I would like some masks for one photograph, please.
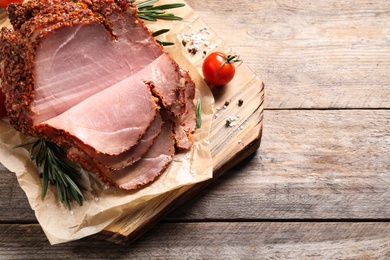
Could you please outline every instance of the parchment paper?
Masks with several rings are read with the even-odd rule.
[[[31,161],[25,148],[14,148],[14,146],[26,142],[29,138],[13,129],[8,123],[6,119],[0,120],[0,162],[8,169],[16,174],[18,182],[26,194],[29,202],[50,243],[55,244],[76,240],[99,232],[109,225],[125,215],[156,197],[184,186],[204,181],[212,177],[212,163],[209,145],[209,133],[212,119],[214,99],[208,87],[193,65],[184,57],[179,49],[180,48],[166,48],[183,69],[187,70],[196,84],[196,96],[195,101],[201,98],[202,106],[202,126],[194,133],[195,141],[194,147],[188,152],[175,155],[174,159],[165,172],[152,184],[134,192],[124,191],[117,188],[104,185],[94,175],[83,171],[83,183],[89,188],[85,194],[87,199],[82,207],[73,202],[72,210],[68,210],[63,204],[58,201],[57,194],[55,187],[50,185],[47,195],[43,199],[41,194],[42,186],[39,171]],[[174,28],[178,26],[178,22],[164,22],[161,28],[171,28],[172,32],[165,37],[176,42],[175,46],[181,46],[180,40],[176,37]],[[149,24],[153,32],[153,26],[157,27],[157,24]],[[159,1],[161,5],[168,1]]]

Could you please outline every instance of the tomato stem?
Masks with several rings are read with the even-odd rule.
[[[221,64],[220,68],[221,68],[226,64],[231,64],[237,62],[241,62],[241,60],[240,60],[238,55],[229,55],[225,58],[227,59]]]
[[[228,55],[226,59],[226,63],[230,63],[239,62],[242,60],[240,60],[238,55]]]

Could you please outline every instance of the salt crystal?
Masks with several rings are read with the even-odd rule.
[[[236,121],[238,118],[235,116],[228,116],[228,118],[232,121]]]

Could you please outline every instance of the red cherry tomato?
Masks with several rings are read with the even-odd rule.
[[[11,3],[21,3],[24,1],[22,0],[0,0],[0,7],[7,8],[7,6]]]
[[[213,85],[218,86],[223,86],[230,82],[233,78],[235,74],[235,65],[232,63],[240,61],[236,55],[227,55],[221,52],[213,52],[205,58],[202,67],[203,75],[207,82]]]
[[[6,110],[4,102],[5,104],[5,98],[2,92],[1,87],[0,89],[0,119],[2,119],[5,115],[6,117]]]

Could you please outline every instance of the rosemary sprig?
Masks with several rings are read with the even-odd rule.
[[[152,6],[157,2],[159,1],[157,0],[145,0],[145,1],[138,3],[134,4],[138,7],[136,8],[142,8],[148,6]],[[135,3],[136,1],[137,0],[132,0],[131,3]]]
[[[152,33],[152,36],[155,37],[159,36],[170,31],[169,29],[163,29],[156,31]]]
[[[151,34],[153,35],[151,36],[156,37],[165,33],[169,32],[169,29],[162,29],[157,31],[156,31]],[[161,45],[164,46],[171,46],[175,44],[173,42],[161,41],[157,39],[156,38],[156,42]]]
[[[134,2],[136,6],[138,9],[138,14],[139,18],[149,21],[157,21],[158,19],[163,20],[173,20],[180,21],[183,19],[182,18],[171,13],[166,13],[165,10],[167,10],[182,7],[186,5],[182,3],[176,3],[159,5],[155,6],[155,3],[159,2],[157,1],[159,0],[147,0],[137,3],[135,3],[137,1],[133,0],[132,1],[133,4]]]
[[[202,124],[201,113],[201,100],[200,97],[197,101],[196,106],[196,124],[197,128],[200,128]]]
[[[161,41],[157,39],[156,38],[156,42],[162,46],[171,46],[175,44],[173,42],[169,42]]]
[[[42,179],[42,197],[46,196],[49,184],[56,185],[59,200],[63,203],[71,210],[71,203],[74,199],[81,207],[85,198],[75,180],[81,176],[81,173],[63,159],[65,155],[64,150],[55,144],[47,141],[43,138],[40,138],[35,141],[15,146],[15,148],[32,145],[29,151],[29,155],[32,161],[39,167],[43,166],[43,170],[40,175]]]
[[[131,3],[135,3],[135,5],[138,9],[138,17],[143,20],[155,22],[159,19],[162,20],[173,20],[180,21],[183,19],[171,13],[166,13],[165,10],[177,8],[185,6],[186,5],[182,3],[178,3],[166,4],[155,6],[158,0],[147,0],[137,3],[136,4],[136,0],[131,0]],[[172,42],[161,41],[156,38],[156,42],[162,46],[171,46],[175,44]],[[153,33],[153,38],[169,31],[169,29],[163,29]]]

